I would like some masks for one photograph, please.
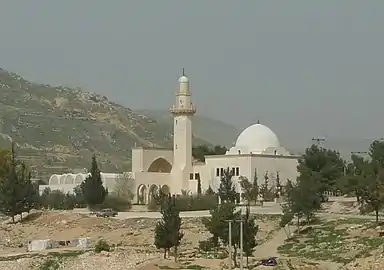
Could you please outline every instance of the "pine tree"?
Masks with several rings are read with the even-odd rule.
[[[156,224],[155,231],[155,243],[156,248],[164,250],[164,258],[166,258],[167,252],[174,246],[175,261],[177,260],[178,248],[182,239],[184,234],[181,231],[181,219],[179,215],[179,211],[177,210],[174,196],[168,195],[167,199],[162,200],[162,204],[161,209],[162,219]]]
[[[2,181],[0,181],[0,212],[12,218],[13,223],[15,215],[22,214],[25,207],[27,194],[26,191],[25,179],[23,179],[24,170],[25,166],[23,164],[21,171],[18,167],[18,161],[16,160],[15,145],[16,144],[12,143],[12,147],[10,159],[11,159],[7,166],[3,170],[4,175]]]
[[[240,211],[236,211],[236,205],[231,202],[224,201],[221,205],[218,205],[214,208],[210,210],[211,217],[204,218],[203,223],[206,228],[212,235],[211,241],[215,248],[219,248],[219,238],[224,245],[228,245],[229,239],[229,230],[227,220],[240,220]],[[240,239],[240,227],[239,223],[232,223],[232,246],[234,251],[232,258],[236,266],[237,249],[238,250]]]
[[[237,194],[232,180],[233,174],[232,172],[228,167],[224,172],[223,176],[221,177],[220,184],[218,192],[218,194],[222,202],[229,202],[236,203]]]
[[[256,241],[256,237],[258,230],[258,225],[255,224],[255,217],[250,215],[250,208],[251,207],[247,206],[245,215],[243,217],[243,230],[244,228],[243,235],[243,251],[245,252],[246,258],[247,267],[248,269],[249,260],[249,256],[253,256],[252,255],[254,249],[257,245]]]
[[[100,171],[97,164],[96,155],[93,155],[92,160],[92,167],[91,165],[90,175],[82,182],[80,186],[83,194],[84,195],[84,199],[90,208],[93,208],[98,205],[103,203],[108,193],[108,191],[103,185],[103,183],[101,177]]]

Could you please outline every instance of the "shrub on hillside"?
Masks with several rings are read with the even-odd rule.
[[[121,212],[130,210],[132,205],[131,206],[131,202],[123,198],[110,194],[108,194],[105,199],[103,203],[99,205],[98,206],[97,208],[101,209],[110,208],[114,210],[115,211]]]
[[[99,252],[104,251],[109,252],[111,249],[110,245],[105,241],[106,240],[101,239],[95,244],[95,252],[97,253],[101,253]]]

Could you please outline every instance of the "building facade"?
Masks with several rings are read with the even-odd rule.
[[[221,176],[228,167],[232,172],[234,184],[237,192],[241,193],[239,178],[245,177],[252,181],[254,176],[257,175],[259,184],[263,184],[266,175],[271,185],[276,185],[278,180],[281,185],[285,185],[288,179],[294,181],[298,175],[297,168],[299,156],[293,155],[280,145],[278,137],[272,130],[258,122],[250,126],[240,133],[234,146],[229,149],[224,155],[205,156],[205,162],[194,162],[192,155],[192,117],[197,112],[192,102],[192,96],[190,88],[190,81],[183,72],[182,76],[178,79],[179,88],[175,95],[175,102],[170,111],[174,119],[174,141],[172,150],[162,149],[148,149],[141,147],[133,147],[132,152],[132,168],[129,174],[129,181],[133,181],[135,192],[134,203],[147,204],[152,195],[161,191],[165,193],[181,194],[183,190],[193,193],[197,193],[198,179],[200,180],[203,191],[211,187],[215,192],[218,188]],[[52,175],[49,184],[50,189],[62,189],[66,185],[66,191],[70,191],[70,185],[75,186],[85,179],[86,174],[68,175]],[[103,174],[104,184],[112,191],[117,174]]]

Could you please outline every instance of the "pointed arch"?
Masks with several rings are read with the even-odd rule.
[[[159,158],[158,158],[152,162],[147,171],[150,172],[157,172],[170,173],[172,168],[172,165],[165,159],[161,157]]]

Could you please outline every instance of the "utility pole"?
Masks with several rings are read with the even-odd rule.
[[[232,224],[233,220],[226,220],[224,221],[228,222],[229,233],[228,248],[229,259],[228,264],[228,269],[231,270],[232,268],[232,254],[231,250],[232,246]]]

